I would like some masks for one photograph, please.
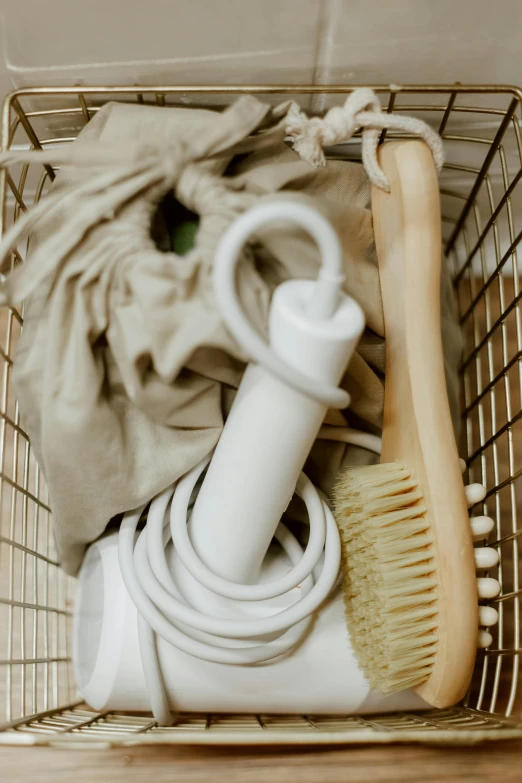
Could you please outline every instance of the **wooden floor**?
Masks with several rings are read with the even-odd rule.
[[[352,747],[348,749],[288,749],[284,750],[252,749],[212,749],[197,747],[141,747],[107,750],[68,750],[44,748],[0,748],[0,780],[13,783],[103,783],[110,781],[169,783],[350,783],[354,782],[375,783],[459,783],[468,781],[475,783],[520,783],[522,779],[522,741],[508,743],[495,743],[471,748],[427,748],[412,746],[374,747]]]

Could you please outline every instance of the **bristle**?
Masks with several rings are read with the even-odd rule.
[[[436,568],[429,525],[421,491],[410,472],[397,462],[347,470],[334,487],[334,512],[343,545],[343,572],[346,613],[353,646],[362,667],[372,686],[380,692],[388,693],[419,685],[430,676],[438,641],[437,626]]]

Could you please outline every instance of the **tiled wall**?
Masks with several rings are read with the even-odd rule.
[[[2,0],[4,41],[1,47],[4,62],[2,87],[40,84],[181,82],[185,83],[342,82],[430,82],[445,81],[522,83],[522,5],[516,0],[323,0],[80,0]]]

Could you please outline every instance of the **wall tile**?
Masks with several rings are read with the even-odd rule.
[[[5,35],[5,58],[8,69],[17,85],[93,83],[145,83],[181,81],[188,83],[267,82],[307,82],[312,81],[316,50],[316,40],[321,3],[315,0],[154,0],[139,2],[124,0],[92,0],[83,3],[61,0],[3,0]]]
[[[327,0],[316,71],[318,82],[376,83],[470,82],[522,83],[522,59],[520,55],[520,32],[522,21],[522,6],[515,0],[437,0],[433,3],[426,0]]]

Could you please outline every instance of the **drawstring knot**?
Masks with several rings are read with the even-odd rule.
[[[285,118],[286,139],[292,143],[293,147],[303,160],[315,167],[326,165],[323,147],[333,146],[348,141],[358,129],[362,129],[362,158],[369,177],[373,184],[386,191],[390,190],[389,184],[377,161],[377,149],[381,131],[385,129],[394,129],[418,136],[424,140],[431,149],[436,167],[440,171],[444,161],[442,142],[438,134],[423,121],[417,118],[385,113],[382,110],[376,94],[368,88],[362,88],[351,93],[343,106],[330,109],[323,118],[316,117],[308,118],[296,103],[292,103]]]

